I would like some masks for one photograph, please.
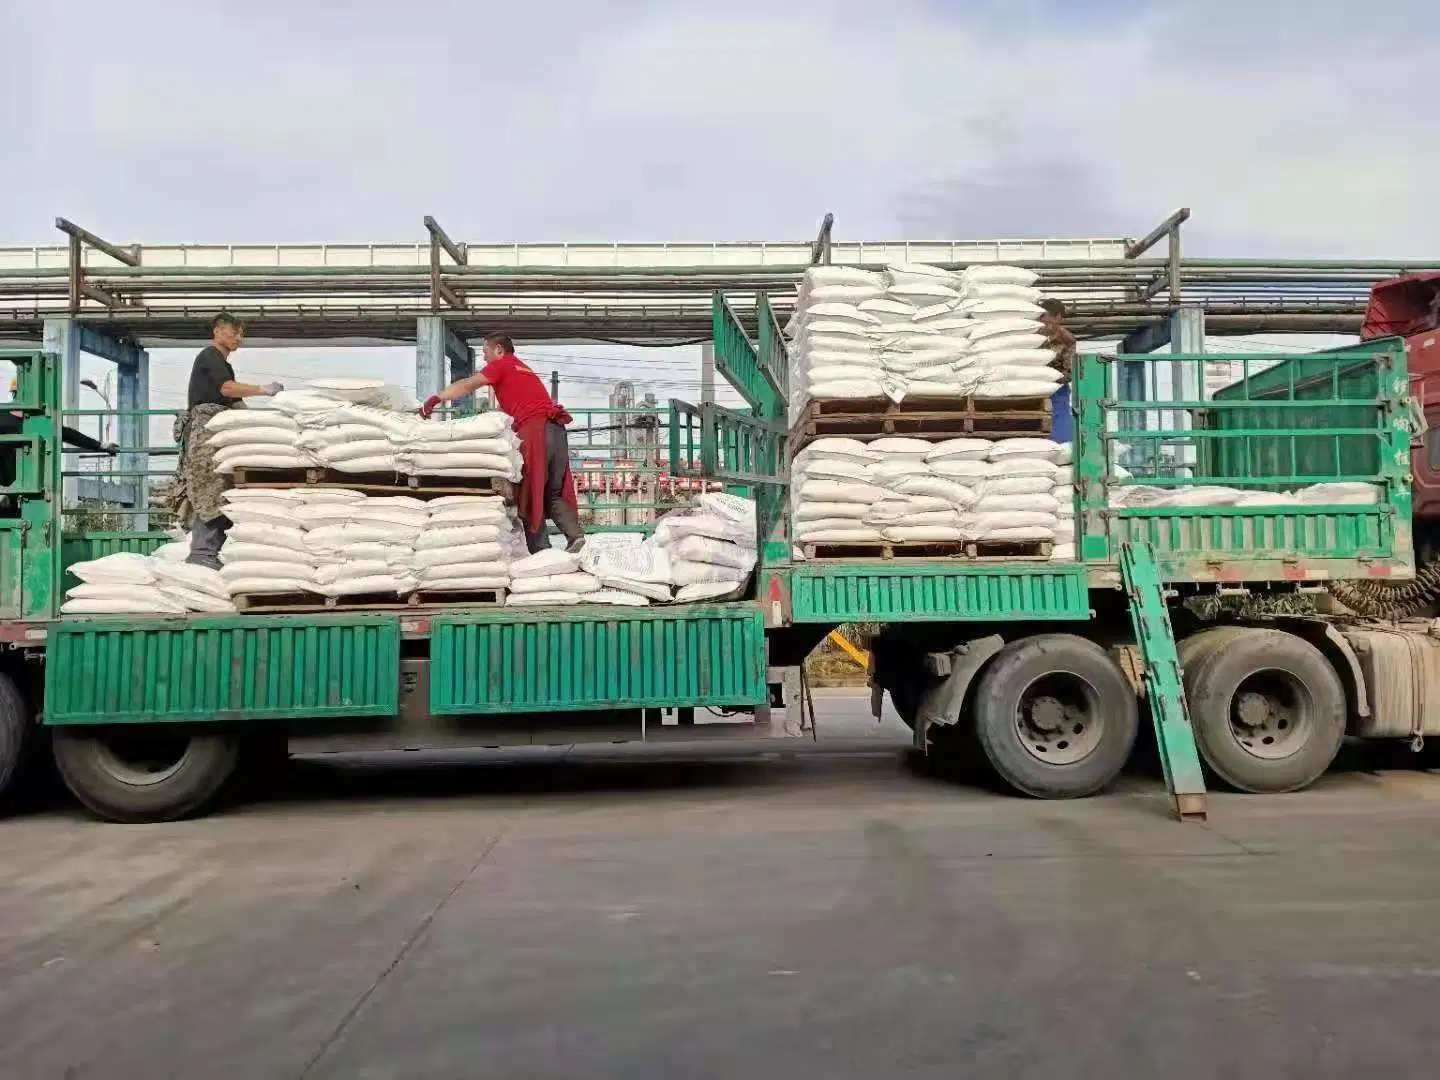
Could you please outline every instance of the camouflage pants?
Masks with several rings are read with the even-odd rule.
[[[212,521],[223,513],[223,495],[229,486],[229,479],[217,472],[214,452],[204,434],[205,427],[214,416],[226,409],[223,405],[203,404],[194,407],[176,418],[172,433],[180,453],[170,502],[177,522],[190,529],[195,523]]]

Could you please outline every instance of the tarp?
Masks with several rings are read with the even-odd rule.
[[[1374,284],[1360,335],[1363,340],[1389,336],[1407,337],[1437,328],[1440,323],[1440,277],[1440,271],[1430,271],[1382,281]]]

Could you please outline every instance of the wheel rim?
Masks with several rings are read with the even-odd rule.
[[[1269,669],[1256,672],[1241,681],[1230,701],[1229,710],[1229,726],[1231,735],[1239,746],[1252,756],[1262,760],[1280,760],[1296,754],[1310,738],[1313,725],[1310,695],[1302,682],[1290,672]]]
[[[190,746],[191,736],[163,729],[158,731],[144,730],[108,732],[95,738],[99,747],[98,758],[101,765],[113,778],[130,786],[143,787],[161,783],[173,777],[183,765]]]
[[[1081,676],[1070,672],[1052,672],[1030,682],[1021,693],[1014,716],[1015,733],[1028,753],[1037,760],[1052,766],[1066,766],[1078,763],[1093,753],[1102,741],[1105,721],[1099,705],[1100,695],[1096,688]]]

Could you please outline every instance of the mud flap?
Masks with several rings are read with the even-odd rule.
[[[1006,644],[998,634],[963,643],[948,652],[927,654],[925,661],[927,672],[938,679],[922,697],[916,717],[913,733],[915,748],[923,752],[928,750],[928,731],[933,726],[948,727],[958,723],[969,686],[978,673]]]

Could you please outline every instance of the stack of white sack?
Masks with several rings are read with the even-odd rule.
[[[674,598],[677,603],[730,598],[742,593],[758,560],[756,508],[752,500],[722,493],[708,493],[700,496],[697,508],[672,511],[660,520],[654,533],[654,543],[663,550],[670,563],[671,582],[678,588]]]
[[[522,464],[519,441],[506,414],[496,411],[450,420],[424,420],[406,417],[407,425],[396,439],[398,471],[412,475],[502,478],[514,482],[520,481]]]
[[[1075,511],[1076,495],[1073,455],[1073,445],[1069,443],[1057,443],[1054,455],[1056,474],[1056,484],[1052,491],[1057,501],[1057,524],[1051,558],[1055,561],[1074,561],[1076,557],[1077,532]]]
[[[224,514],[232,523],[220,552],[221,574],[230,595],[261,595],[315,591],[315,558],[306,547],[306,528],[297,515],[302,505],[302,492],[292,489],[242,488],[225,492]]]
[[[523,533],[513,511],[498,495],[443,496],[426,503],[427,519],[416,540],[413,559],[419,590],[427,592],[463,592],[509,589],[511,562],[526,554]]]
[[[602,586],[597,578],[581,570],[579,555],[551,549],[515,560],[510,565],[510,592],[506,600],[507,606],[568,606],[580,603],[583,599],[600,591]]]
[[[215,415],[206,425],[204,434],[208,445],[213,449],[216,468],[219,473],[231,473],[237,468],[268,469],[302,468],[317,463],[300,444],[300,428],[293,417],[281,409],[263,406],[230,408]]]
[[[600,603],[618,606],[647,606],[652,602],[666,603],[673,599],[672,570],[668,551],[653,537],[645,537],[638,534],[617,533],[588,536],[579,557],[580,567],[599,581],[601,589],[584,597],[585,603]]]
[[[417,589],[417,542],[430,517],[426,502],[407,496],[367,496],[362,493],[340,489],[308,489],[300,493],[295,518],[303,529],[303,549],[312,562],[313,591],[327,597],[373,595],[405,596]],[[233,541],[233,535],[222,550],[222,560]]]
[[[317,464],[343,472],[494,478],[519,481],[521,466],[518,441],[505,414],[494,412],[449,421],[420,419],[413,415],[304,390],[282,392],[273,399],[274,409],[294,420],[298,431],[295,447]]]
[[[177,544],[171,544],[155,555],[145,556],[133,553],[119,553],[70,566],[70,572],[82,582],[70,590],[60,611],[66,615],[131,614],[185,614],[191,612],[226,612],[235,610],[219,573],[209,568],[186,564]]]
[[[1284,491],[1244,490],[1222,485],[1192,485],[1181,487],[1161,487],[1143,484],[1115,485],[1109,489],[1108,504],[1117,508],[1208,508],[1215,507],[1266,508],[1336,506],[1375,506],[1380,500],[1380,489],[1375,485],[1362,482],[1324,482]]]
[[[1037,276],[1032,270],[999,264],[973,264],[959,275],[961,299],[956,312],[971,321],[969,332],[969,364],[965,372],[970,394],[979,397],[1047,397],[1054,393],[1062,374],[1051,366],[1055,352],[1045,346],[1045,337],[1039,321],[1043,314]]]
[[[1001,264],[977,264],[958,274],[925,264],[897,264],[879,273],[844,267],[813,267],[804,274],[787,332],[792,336],[791,399],[796,414],[808,400],[888,397],[899,403],[907,396],[946,397],[1046,397],[1060,382],[1038,322],[1042,312],[1034,271]]]
[[[1065,482],[1068,467],[1055,464],[1067,448],[1039,437],[1007,439],[960,438],[934,442],[918,438],[886,437],[867,443],[839,437],[816,440],[797,454],[792,466],[792,535],[797,543],[913,543],[1054,540],[1061,528],[1057,488]]]
[[[888,397],[899,402],[908,394],[961,396],[964,392],[958,374],[966,360],[970,320],[956,313],[961,297],[954,275],[942,269],[916,264],[901,264],[879,273],[844,267],[815,267],[806,271],[799,289],[795,314],[786,328],[792,337],[791,402],[797,412],[809,399],[842,399]]]

